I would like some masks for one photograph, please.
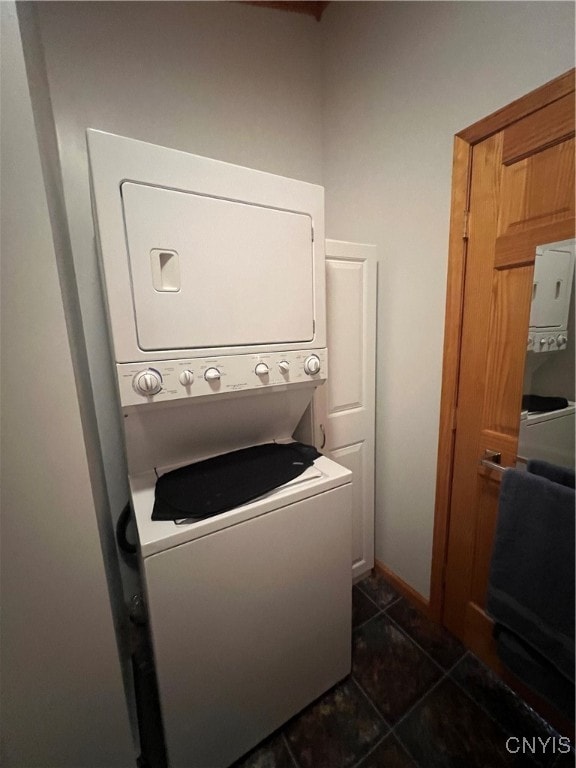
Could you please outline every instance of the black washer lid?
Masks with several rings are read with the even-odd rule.
[[[164,474],[157,480],[155,488],[155,501],[152,516],[153,520],[177,520],[188,518],[199,520],[227,511],[255,499],[296,478],[312,465],[315,459],[321,455],[314,447],[295,442],[287,444],[270,443],[238,450],[185,466]]]

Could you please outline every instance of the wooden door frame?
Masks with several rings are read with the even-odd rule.
[[[575,90],[575,69],[567,72],[456,134],[454,143],[446,305],[437,472],[429,612],[431,618],[441,623],[443,613],[445,585],[445,571],[447,558],[456,425],[455,423],[461,352],[461,342],[467,250],[467,212],[469,207],[472,153],[475,145],[516,122],[562,98]],[[566,139],[568,135],[559,131],[546,146],[550,146]]]

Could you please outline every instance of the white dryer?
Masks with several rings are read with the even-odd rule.
[[[166,471],[206,458],[255,445],[289,441],[315,390],[326,379],[323,190],[315,186],[95,131],[88,132],[94,210],[116,366],[132,501],[136,519],[169,765],[173,768],[224,768],[347,674],[351,663],[351,472],[323,456],[297,478],[266,495],[215,516],[197,522],[152,520],[156,480]]]

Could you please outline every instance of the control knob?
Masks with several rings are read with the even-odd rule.
[[[185,370],[180,373],[179,380],[182,385],[186,387],[190,386],[194,381],[194,375],[192,371],[188,370]]]
[[[566,336],[561,334],[557,338],[557,343],[558,345],[562,345],[566,343],[567,342],[567,338]]]
[[[258,363],[255,368],[255,372],[259,377],[263,377],[268,375],[269,374],[269,370],[268,366],[264,363]]]
[[[281,372],[281,373],[286,374],[289,372],[290,366],[288,361],[283,360],[278,363],[278,367]]]
[[[316,355],[311,355],[305,360],[304,367],[305,372],[309,375],[315,375],[320,371],[321,365],[320,358]]]
[[[152,369],[147,369],[147,370],[140,372],[134,377],[133,382],[134,389],[140,394],[144,396],[151,396],[157,394],[162,389],[162,379],[159,373]]]
[[[207,369],[204,375],[205,380],[211,382],[220,380],[221,376],[220,371],[216,368],[212,367]]]

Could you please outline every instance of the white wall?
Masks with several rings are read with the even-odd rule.
[[[324,120],[324,177],[327,205],[327,232],[329,237],[377,243],[380,253],[377,408],[376,503],[376,557],[426,597],[429,593],[441,374],[453,134],[574,66],[574,5],[567,2],[340,2],[329,5],[321,23],[325,43]]]
[[[228,3],[39,2],[38,16],[59,146],[65,199],[110,502],[114,517],[121,510],[128,496],[122,444],[93,235],[85,138],[85,128],[92,127],[315,183],[321,182],[321,154],[320,41],[317,23],[312,18]],[[137,587],[124,571],[127,595]]]
[[[2,689],[2,764],[8,768],[91,768],[125,768],[135,761],[97,522],[92,471],[88,460],[53,238],[14,3],[1,2],[1,177],[2,443],[1,671]]]

